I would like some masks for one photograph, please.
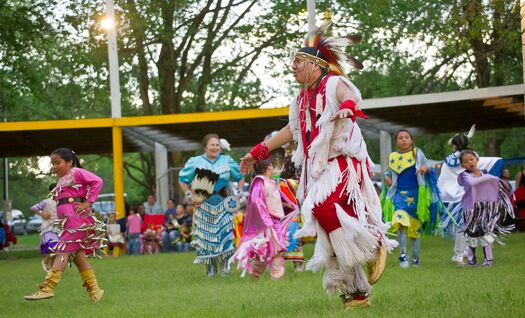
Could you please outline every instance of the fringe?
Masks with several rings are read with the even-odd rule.
[[[334,192],[337,186],[342,181],[342,174],[337,160],[334,160],[328,164],[322,176],[314,181],[312,179],[308,188],[308,192],[302,206],[302,212],[305,219],[305,226],[296,233],[296,238],[302,237],[300,233],[304,232],[303,229],[308,228],[308,223],[310,223],[312,218],[313,218],[312,211],[315,205],[324,201],[330,194]],[[308,236],[312,236],[316,232],[305,235]]]
[[[243,242],[236,252],[228,261],[228,266],[234,262],[238,262],[237,266],[242,272],[241,277],[244,277],[245,273],[253,274],[253,261],[256,260],[263,263],[268,264],[272,261],[275,256],[285,249],[284,246],[279,245],[279,240],[277,234],[273,228],[267,228],[265,231],[247,241]]]
[[[484,246],[490,244],[495,241],[500,244],[504,244],[504,235],[508,234],[515,228],[515,224],[504,224],[510,219],[515,219],[513,208],[504,186],[500,184],[498,195],[498,200],[495,202],[476,202],[472,210],[463,210],[462,217],[463,231],[467,237],[467,244],[474,247],[479,245]]]
[[[341,268],[345,270],[349,270],[355,266],[364,264],[375,257],[377,245],[377,239],[375,235],[369,232],[360,222],[349,216],[336,204],[337,214],[341,223],[342,227],[330,233],[329,235],[332,246]]]
[[[62,219],[58,219],[51,224],[58,232],[60,239],[54,247],[49,249],[51,257],[67,250],[69,245],[77,243],[81,250],[85,250],[87,256],[101,258],[104,253],[102,249],[106,246],[105,242],[107,241],[106,236],[107,231],[105,223],[99,220],[94,216],[92,216],[93,223],[83,223],[79,228],[67,228],[68,220],[67,216]],[[64,232],[72,234],[84,232],[84,236],[82,239],[70,240],[64,240],[63,237]]]
[[[219,253],[206,255],[198,255],[194,261],[194,264],[203,264],[210,265],[224,262],[228,260],[233,254],[234,253],[234,249],[235,248],[231,247],[230,248],[226,250]]]
[[[198,249],[197,253],[202,253],[209,252],[218,254],[223,250],[225,245],[230,241],[233,240],[233,233],[231,233],[226,236],[219,241],[221,242],[216,243],[210,242],[202,239],[198,237],[195,237],[195,238],[190,244],[193,248]]]
[[[225,233],[229,232],[229,231],[233,230],[233,225],[228,224],[216,232],[215,233],[206,231],[200,228],[196,228],[193,233],[194,233],[194,236],[199,238],[207,242],[214,243],[218,243],[222,242],[222,240],[218,234]]]
[[[331,256],[332,258],[335,254],[331,244],[328,236],[319,224],[315,220],[315,225],[317,228],[317,239],[315,245],[314,252],[311,258],[307,263],[305,269],[315,272],[321,270],[327,266],[328,266]]]
[[[337,259],[334,257],[330,259],[328,267],[323,276],[323,286],[328,295],[332,295],[335,291],[346,295],[350,295],[357,292],[365,292],[369,294],[371,291],[371,287],[367,280],[363,270],[361,266],[357,266],[348,271],[341,270],[338,265]]]
[[[222,216],[214,219],[210,219],[211,223],[207,222],[205,218],[199,219],[201,218],[196,218],[195,222],[195,226],[203,229],[207,231],[208,232],[216,233],[225,226],[229,224],[233,224],[232,217],[228,213],[224,213]]]

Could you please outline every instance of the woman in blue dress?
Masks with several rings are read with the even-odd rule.
[[[227,260],[234,254],[232,214],[229,212],[235,203],[225,199],[231,194],[230,181],[240,181],[243,177],[239,170],[239,165],[230,156],[222,154],[218,134],[208,134],[203,138],[204,154],[189,159],[179,174],[179,183],[188,201],[196,207],[194,230],[193,229],[194,239],[191,244],[196,250],[195,264],[205,263],[207,267],[207,272],[210,277],[217,275],[217,266],[219,266],[222,276],[229,276],[229,270]]]

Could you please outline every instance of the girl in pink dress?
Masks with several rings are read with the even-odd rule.
[[[268,266],[272,279],[280,279],[284,274],[284,259],[281,253],[285,251],[287,244],[286,240],[287,227],[292,219],[292,217],[284,217],[284,213],[278,186],[275,180],[270,179],[273,172],[273,167],[269,159],[258,162],[254,166],[254,170],[257,175],[254,179],[250,187],[246,215],[244,219],[244,233],[241,239],[240,245],[237,251],[232,257],[230,262],[238,262],[238,268],[243,271],[241,277],[247,272],[254,277],[258,278]]]
[[[53,266],[36,292],[23,298],[30,300],[37,300],[50,298],[54,296],[53,290],[57,285],[70,259],[74,262],[78,269],[88,292],[88,296],[91,301],[96,302],[102,298],[104,291],[100,289],[92,269],[86,258],[89,254],[95,256],[95,252],[100,248],[106,231],[104,223],[96,219],[91,212],[91,205],[96,199],[102,188],[103,183],[101,178],[90,172],[81,168],[80,162],[74,152],[67,148],[60,148],[53,151],[51,155],[51,161],[54,171],[60,178],[57,185],[51,193],[57,204],[58,225],[63,228],[59,234],[59,240],[54,249],[56,256]]]

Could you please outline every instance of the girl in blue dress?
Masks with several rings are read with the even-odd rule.
[[[398,151],[392,152],[389,156],[389,162],[388,169],[385,175],[385,183],[389,188],[383,201],[383,211],[385,221],[390,221],[393,230],[397,232],[400,251],[400,265],[403,269],[409,267],[409,263],[407,253],[407,237],[412,241],[412,266],[419,266],[420,238],[421,228],[424,222],[429,221],[429,215],[428,210],[430,203],[430,196],[428,193],[424,175],[428,172],[427,160],[422,150],[413,146],[413,140],[412,136],[408,130],[402,129],[395,133],[395,140]]]

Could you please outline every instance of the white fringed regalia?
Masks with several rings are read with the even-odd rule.
[[[346,295],[355,294],[368,294],[371,290],[362,266],[373,259],[380,244],[390,251],[398,244],[393,240],[389,240],[386,236],[387,224],[383,223],[380,202],[369,175],[369,169],[372,164],[359,126],[350,118],[329,121],[339,109],[341,102],[336,99],[336,87],[341,80],[357,96],[355,102],[358,106],[362,99],[359,90],[347,78],[329,73],[323,77],[316,88],[303,88],[290,105],[289,125],[298,148],[292,159],[296,166],[302,166],[298,195],[305,221],[303,228],[296,233],[295,237],[318,236],[313,255],[305,269],[315,271],[326,268],[323,280],[325,290],[329,293],[338,291]]]

